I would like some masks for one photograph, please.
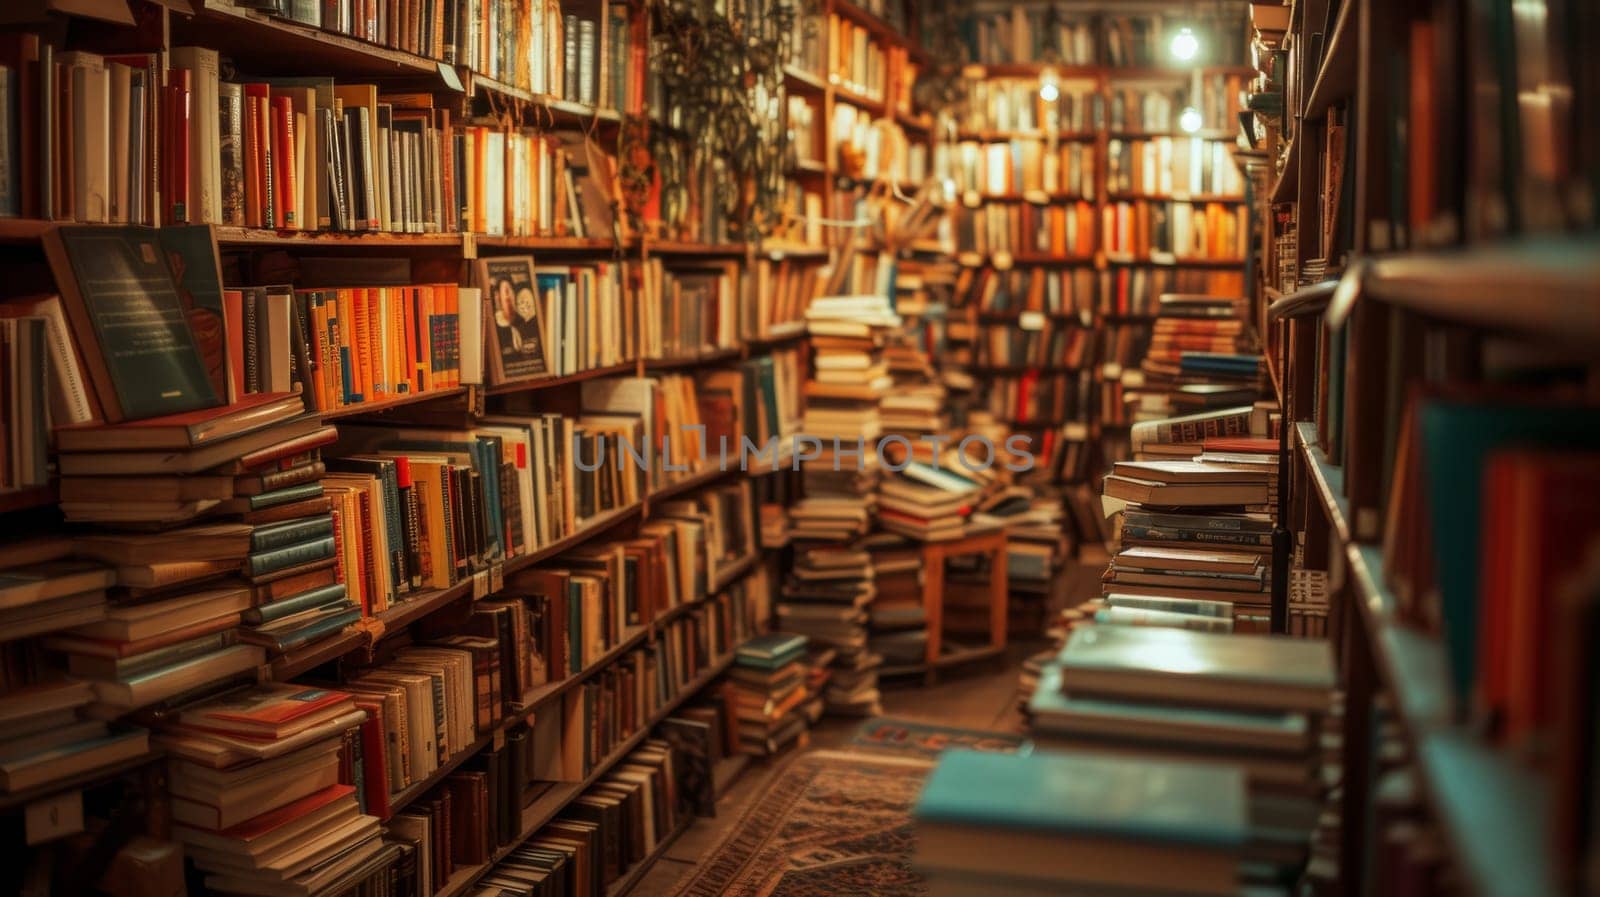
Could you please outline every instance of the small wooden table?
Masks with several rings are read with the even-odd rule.
[[[1007,532],[1003,527],[953,540],[923,543],[922,560],[924,567],[924,606],[927,631],[924,680],[932,685],[939,668],[1000,655],[1006,647],[1008,617]],[[946,559],[972,554],[989,554],[989,615],[990,644],[981,649],[941,658]]]

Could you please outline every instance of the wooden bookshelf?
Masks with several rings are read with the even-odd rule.
[[[596,368],[558,377],[552,377],[529,381],[498,384],[486,387],[484,392],[488,395],[502,395],[535,392],[563,387],[594,379],[612,376],[629,376],[636,372],[638,365],[634,362],[627,362],[616,365]]]
[[[510,844],[496,850],[487,864],[459,869],[443,887],[435,892],[435,897],[458,897],[464,893],[492,868],[551,821],[575,798],[589,789],[645,740],[656,725],[676,711],[686,700],[707,686],[733,662],[734,655],[731,651],[727,656],[716,662],[696,676],[659,710],[651,715],[637,731],[626,739],[607,757],[597,764],[583,781],[575,783],[556,783],[523,809],[521,816],[521,833]]]
[[[324,421],[343,419],[381,413],[395,409],[446,398],[458,398],[466,394],[465,386],[447,389],[431,390],[397,395],[377,401],[356,403],[322,411],[320,415]]]

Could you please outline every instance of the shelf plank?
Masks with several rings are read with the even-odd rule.
[[[383,249],[409,248],[414,249],[432,248],[459,251],[463,244],[463,233],[427,233],[357,232],[302,230],[280,230],[224,225],[213,225],[219,245],[226,247],[295,247]]]
[[[740,347],[730,347],[692,355],[669,358],[648,358],[643,361],[647,371],[673,370],[696,367],[739,359],[743,353]]]
[[[1479,897],[1551,897],[1563,893],[1555,878],[1556,859],[1553,855],[1548,789],[1540,778],[1462,731],[1435,732],[1422,740],[1418,753],[1427,791],[1450,845],[1456,864],[1469,881],[1469,892]]]
[[[475,235],[474,242],[478,248],[527,250],[542,252],[597,253],[608,253],[620,249],[624,253],[636,251],[639,244],[637,238],[619,242],[602,238],[537,236]]]
[[[1345,277],[1356,277],[1360,292],[1427,316],[1481,327],[1531,335],[1590,350],[1600,347],[1600,303],[1596,303],[1596,284],[1600,282],[1600,237],[1590,236],[1547,237],[1445,251],[1420,251],[1376,258],[1345,273]]]
[[[432,390],[409,394],[403,394],[379,401],[356,403],[320,412],[321,418],[325,421],[380,413],[397,408],[440,399],[458,398],[466,393],[464,386],[448,389]]]
[[[1330,524],[1341,544],[1348,544],[1351,540],[1350,516],[1348,502],[1344,494],[1343,470],[1330,463],[1318,443],[1315,423],[1309,422],[1297,422],[1295,435],[1301,451],[1307,462],[1308,476],[1312,489],[1322,506]]]
[[[487,395],[500,395],[533,392],[556,388],[608,376],[631,376],[636,370],[636,364],[630,361],[616,365],[591,369],[559,377],[554,377],[523,382],[506,383],[487,387],[485,391]]]
[[[1357,14],[1353,10],[1360,4],[1346,3],[1341,5],[1334,29],[1327,42],[1320,68],[1313,83],[1302,117],[1308,120],[1321,117],[1333,103],[1350,98],[1355,92],[1358,56],[1356,29]]]
[[[207,0],[202,11],[193,17],[171,16],[172,46],[194,44],[214,48],[241,62],[246,70],[285,72],[285,66],[306,74],[338,72],[342,78],[365,77],[419,81],[440,92],[453,92],[454,72],[447,79],[440,61],[396,50],[242,7],[231,0]]]

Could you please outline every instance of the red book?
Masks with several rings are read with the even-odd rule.
[[[329,787],[223,830],[219,833],[222,837],[247,843],[340,800],[354,795],[354,787],[344,784],[337,784]]]
[[[111,424],[85,424],[56,428],[57,447],[63,451],[148,450],[159,449],[187,450],[259,430],[297,417],[304,413],[303,401],[294,393],[263,393],[246,396],[236,403],[157,417]]]
[[[166,223],[185,223],[189,221],[189,171],[191,162],[189,148],[191,107],[191,71],[184,69],[170,69],[165,90],[164,111],[166,115],[163,137],[163,153],[167,160],[164,193],[166,200]]]
[[[252,227],[273,227],[276,222],[273,211],[272,174],[270,167],[272,134],[270,108],[271,103],[270,86],[265,84],[245,84],[244,89],[245,95],[244,148],[245,174],[246,224]]]
[[[1273,438],[1241,437],[1206,438],[1202,443],[1203,451],[1210,452],[1271,454],[1278,452],[1280,445],[1279,440]]]
[[[271,463],[289,459],[332,444],[337,441],[337,428],[330,426],[324,426],[305,434],[245,455],[233,463],[219,468],[219,472],[238,475]]]
[[[296,158],[294,115],[291,97],[285,95],[271,97],[273,143],[272,148],[272,170],[274,226],[290,230],[299,228]]]
[[[366,711],[367,718],[360,728],[363,768],[363,783],[367,812],[387,821],[392,812],[389,800],[389,780],[387,748],[382,701],[358,698],[355,706]]]
[[[241,692],[182,711],[177,719],[179,723],[197,729],[211,730],[249,738],[285,738],[316,724],[348,712],[353,706],[353,697],[348,693],[288,683],[265,683]]]

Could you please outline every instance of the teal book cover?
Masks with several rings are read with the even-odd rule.
[[[1517,404],[1439,400],[1426,400],[1419,406],[1419,431],[1424,447],[1423,472],[1438,580],[1439,596],[1453,683],[1459,699],[1470,695],[1476,672],[1478,612],[1483,532],[1482,508],[1484,471],[1492,452],[1512,448],[1594,449],[1600,446],[1600,408],[1539,402],[1532,396]]]
[[[944,753],[923,789],[913,814],[916,821],[966,826],[1006,828],[1071,836],[1137,839],[1143,841],[1235,848],[1245,844],[1248,834],[1245,779],[1242,770],[1232,765],[1131,760],[1112,754],[1037,751],[1025,755],[953,750]]]

